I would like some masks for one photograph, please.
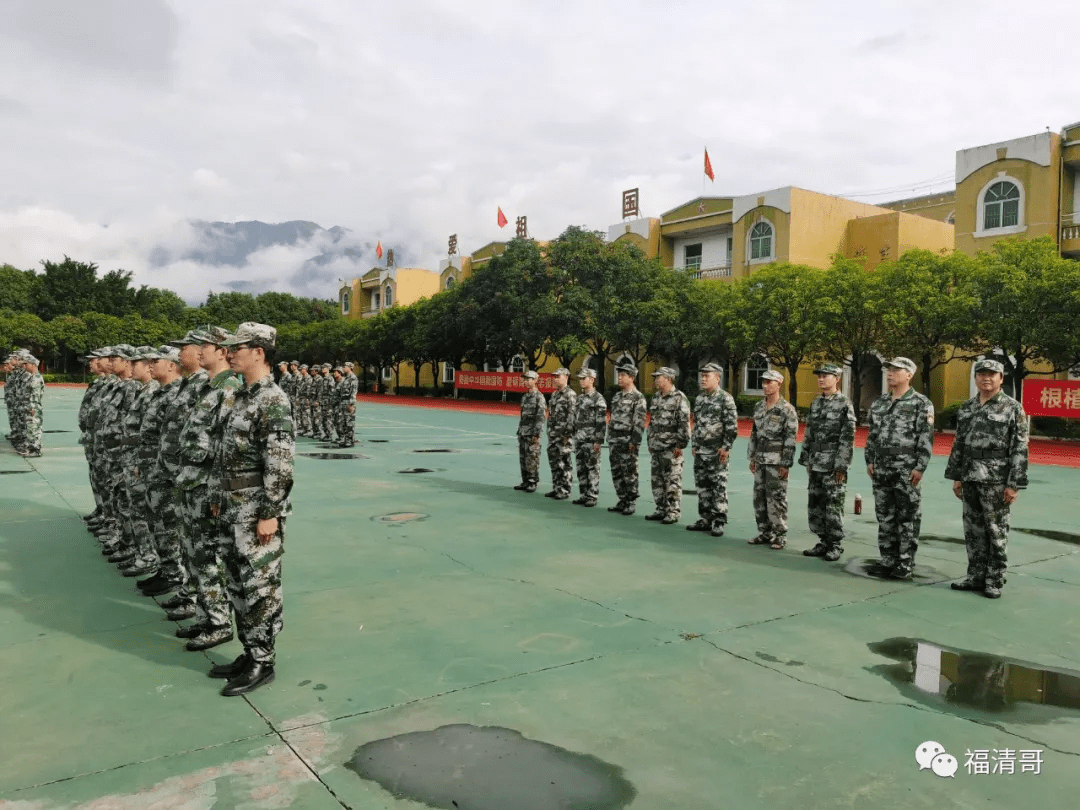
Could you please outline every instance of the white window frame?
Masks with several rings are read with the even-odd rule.
[[[455,379],[455,369],[453,365],[447,362],[444,362],[440,365],[442,366],[441,381],[444,383],[453,383]]]
[[[757,219],[747,231],[746,240],[746,254],[747,263],[752,265],[769,263],[775,261],[776,251],[776,227],[769,219],[762,217]],[[755,258],[751,258],[753,254],[752,245],[754,240],[764,238],[762,237],[752,237],[754,230],[760,225],[766,225],[770,229],[769,240],[769,252],[766,256]]]
[[[760,369],[761,373],[772,369],[772,364],[766,356],[759,354],[755,354],[748,361],[743,364],[742,383],[742,392],[748,394],[764,394],[763,387],[754,388],[750,387],[750,360],[759,358],[764,361],[765,368]]]
[[[522,374],[526,369],[525,359],[520,355],[514,355],[511,360],[510,371],[511,373]]]
[[[988,181],[982,188],[977,197],[977,217],[976,230],[973,236],[977,238],[993,236],[998,237],[1023,233],[1027,230],[1025,215],[1026,195],[1024,185],[1016,178],[1008,175],[1002,171]],[[1018,205],[1018,222],[1015,226],[999,227],[988,229],[985,226],[986,195],[991,187],[1002,182],[1012,183],[1017,189],[1019,194]]]
[[[445,289],[449,290],[455,283],[455,279],[453,276],[449,276],[446,280],[445,285]]]
[[[389,307],[393,306],[393,293],[391,285],[387,284],[384,289],[384,307]]]
[[[381,369],[381,378],[384,382],[388,382],[392,380],[392,370],[390,366],[386,366]]]
[[[703,249],[703,242],[697,242],[690,244],[683,244],[683,265],[684,269],[693,270],[700,270],[702,265]],[[696,256],[691,257],[687,254],[690,248],[697,248],[698,252]],[[691,258],[695,259],[692,263]]]
[[[503,372],[504,368],[501,363],[495,364],[485,362],[483,366],[483,372]]]
[[[377,310],[381,308],[381,293],[377,290],[372,293],[372,309]]]

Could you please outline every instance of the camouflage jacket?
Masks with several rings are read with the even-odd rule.
[[[28,374],[28,379],[26,383],[26,392],[24,397],[26,405],[27,412],[35,412],[41,414],[43,406],[45,387],[43,376],[39,373]]]
[[[133,469],[138,467],[139,452],[138,451],[144,414],[153,396],[161,386],[158,382],[152,379],[144,383],[138,383],[139,389],[130,407],[123,416],[122,422],[123,428],[123,444],[121,448],[121,455],[125,466]]]
[[[148,470],[153,470],[158,463],[165,416],[171,403],[180,393],[184,382],[181,377],[164,386],[158,385],[145,407],[141,424],[139,428],[139,448],[138,452],[140,466]]]
[[[164,407],[158,464],[157,468],[158,474],[174,483],[182,465],[180,437],[188,415],[205,392],[209,383],[209,374],[204,370],[200,369],[182,380],[177,390]]]
[[[331,405],[336,401],[336,397],[335,388],[336,384],[332,376],[328,377],[324,376],[322,381],[322,385],[320,389],[319,396],[320,400],[324,407]]]
[[[1004,484],[1007,488],[1022,489],[1027,487],[1028,447],[1028,433],[1027,418],[1020,402],[1001,391],[983,405],[977,395],[963,404],[957,414],[957,431],[945,472],[945,479],[992,484]]]
[[[181,471],[177,478],[177,487],[188,489],[211,484],[211,470],[218,447],[221,420],[227,415],[228,405],[224,403],[226,392],[238,390],[243,380],[228,369],[217,374],[207,385],[202,396],[188,414],[179,436],[179,444],[182,463]]]
[[[543,434],[546,416],[546,400],[540,390],[524,393],[521,402],[521,409],[517,436],[527,438],[534,438],[539,437]]]
[[[676,388],[666,395],[660,394],[658,390],[654,395],[649,410],[651,415],[647,435],[647,442],[650,453],[659,453],[684,448],[689,443],[689,423],[690,409],[689,400],[683,392]]]
[[[757,403],[752,418],[752,425],[747,454],[749,461],[756,464],[789,468],[794,464],[796,441],[798,429],[798,417],[796,409],[781,396],[774,405],[769,407],[764,398]]]
[[[341,400],[342,404],[347,406],[355,403],[359,384],[359,379],[353,374],[347,374],[342,377]]]
[[[609,445],[614,444],[627,444],[640,447],[644,433],[647,405],[645,397],[638,389],[634,388],[628,391],[619,390],[613,397],[611,405],[611,416],[608,424],[607,435]]]
[[[105,382],[105,377],[99,374],[89,385],[81,401],[78,416],[78,424],[80,431],[85,433],[89,430],[88,423],[89,414],[91,410],[95,396]]]
[[[310,405],[314,391],[315,381],[313,377],[309,375],[303,377],[299,391],[300,398],[306,403]]]
[[[867,466],[892,470],[912,470],[925,471],[932,454],[934,414],[934,407],[928,398],[910,388],[902,397],[895,399],[887,392],[874,400],[868,413],[869,431],[864,453]]]
[[[11,411],[17,410],[17,404],[19,401],[21,390],[25,387],[26,379],[30,374],[20,367],[12,370],[8,375],[5,383],[4,390],[5,403]]]
[[[93,445],[94,439],[101,425],[105,404],[120,382],[119,378],[111,373],[101,378],[103,383],[95,390],[93,398],[87,409],[86,416],[86,439],[85,444]]]
[[[549,439],[559,440],[572,438],[575,429],[576,407],[577,393],[568,385],[563,388],[552,393],[549,402],[547,429]]]
[[[693,451],[700,455],[711,454],[715,455],[718,450],[730,450],[738,434],[738,415],[733,396],[719,387],[716,392],[711,395],[703,391],[696,397],[694,408],[694,427],[692,437]]]
[[[133,379],[122,380],[118,378],[117,383],[110,392],[108,398],[104,400],[100,415],[99,427],[95,439],[100,438],[103,448],[107,450],[119,449],[120,441],[123,437],[123,421],[127,412],[131,407],[141,389],[142,384]]]
[[[295,435],[288,398],[274,382],[269,374],[254,384],[231,392],[226,396],[229,401],[214,465],[214,479],[220,483],[219,503],[223,521],[233,524],[250,524],[263,519],[282,518],[291,513],[290,494],[293,484],[293,468],[295,448]]]
[[[840,392],[830,396],[818,396],[812,403],[806,425],[798,463],[812,471],[821,472],[846,471],[851,464],[856,426],[853,406],[849,399]]]
[[[278,386],[286,395],[291,397],[295,382],[295,377],[290,372],[286,371],[278,382]]]
[[[588,393],[583,393],[577,396],[575,406],[574,431],[574,441],[580,445],[603,443],[605,437],[607,410],[605,398],[595,389]]]

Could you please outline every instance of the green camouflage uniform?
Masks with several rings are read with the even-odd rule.
[[[694,408],[694,426],[692,438],[694,480],[698,496],[698,513],[700,521],[714,531],[722,531],[727,521],[728,507],[727,486],[730,462],[720,460],[719,451],[730,451],[738,434],[738,415],[733,396],[719,387],[713,395],[703,391],[696,398]]]
[[[574,432],[577,393],[568,385],[552,393],[549,402],[549,411],[547,425],[548,440],[547,455],[552,478],[553,490],[560,497],[569,496],[572,488],[573,452],[572,440]]]
[[[25,391],[22,395],[24,402],[23,410],[25,422],[25,440],[24,445],[26,452],[33,454],[40,454],[42,447],[43,417],[43,408],[45,385],[42,375],[38,372],[29,373],[25,385]]]
[[[642,441],[647,409],[646,397],[635,387],[627,391],[618,390],[613,397],[611,405],[611,414],[607,429],[607,440],[609,447],[609,462],[614,486],[619,503],[629,508],[633,506],[639,496],[639,477],[638,454]]]
[[[11,371],[5,384],[5,400],[8,412],[10,431],[9,441],[18,450],[23,449],[25,445],[26,435],[25,409],[23,403],[25,396],[25,391],[30,374],[21,366]]]
[[[147,403],[139,430],[138,462],[141,479],[146,482],[146,501],[155,549],[159,562],[161,576],[171,582],[186,584],[187,574],[180,547],[179,519],[171,476],[160,468],[162,438],[166,419],[172,405],[183,389],[183,378],[178,378],[165,386],[159,386]]]
[[[811,532],[819,537],[823,551],[834,548],[841,553],[844,534],[844,509],[846,490],[846,475],[852,460],[856,424],[853,406],[849,399],[840,392],[829,396],[818,396],[812,403],[807,420],[798,463],[808,468],[808,521]],[[838,472],[845,472],[844,482],[837,482]]]
[[[218,546],[225,565],[230,601],[235,612],[238,635],[250,659],[256,662],[273,665],[275,658],[275,638],[282,628],[282,601],[281,578],[285,518],[291,511],[289,496],[292,488],[295,440],[289,400],[269,374],[251,386],[245,386],[230,394],[231,403],[216,457],[214,478],[221,483],[217,500],[220,507]],[[278,519],[277,533],[266,545],[259,545],[257,534],[257,521],[272,518]]]
[[[312,390],[312,402],[313,436],[316,440],[329,441],[329,436],[326,429],[327,406],[326,401],[326,393],[329,381],[326,375],[320,370],[319,375],[314,380]]]
[[[92,423],[95,405],[95,400],[106,383],[106,375],[100,373],[89,385],[81,402],[78,414],[78,424],[80,431],[79,443],[83,446],[88,469],[88,476],[97,509],[100,512],[101,504],[101,497],[96,479],[93,473],[94,466],[93,462]]]
[[[791,467],[794,462],[798,422],[797,410],[781,396],[770,408],[764,399],[758,402],[752,416],[752,425],[747,454],[748,460],[755,464],[753,502],[759,538],[781,544],[786,542],[788,510],[787,492],[789,480],[780,477],[780,469]]]
[[[656,513],[670,520],[678,520],[681,516],[683,457],[681,451],[677,456],[675,451],[684,449],[689,441],[689,428],[690,406],[686,394],[674,388],[667,394],[655,393],[650,405],[650,420],[647,435],[647,443],[651,458],[651,484]]]
[[[135,548],[138,567],[146,569],[157,569],[159,560],[154,549],[151,528],[153,521],[148,502],[148,483],[145,469],[139,465],[140,430],[146,408],[154,394],[161,387],[157,381],[150,380],[144,383],[135,382],[139,387],[132,404],[123,417],[123,430],[119,452],[120,465],[126,490],[128,507],[123,516],[125,534],[131,538]]]
[[[517,434],[519,450],[519,460],[522,483],[529,487],[537,486],[539,479],[540,444],[538,440],[543,434],[546,417],[546,399],[539,389],[523,394]]]
[[[597,502],[600,472],[600,452],[599,447],[604,441],[606,426],[607,407],[604,397],[595,389],[587,394],[583,393],[577,396],[575,405],[574,434],[576,470],[581,500],[588,505],[593,505]]]
[[[356,399],[358,391],[359,379],[350,371],[343,375],[340,387],[338,412],[339,416],[338,434],[339,442],[342,447],[350,447],[355,445]]]
[[[932,456],[934,409],[930,399],[910,388],[904,395],[896,400],[887,392],[874,400],[868,413],[869,430],[865,451],[866,465],[874,468],[872,481],[878,530],[878,543],[882,566],[899,570],[901,574],[910,573],[914,565],[921,523],[921,490],[911,483],[910,476],[913,469],[924,473]]]
[[[1027,419],[1020,402],[1000,392],[983,405],[977,395],[963,404],[958,412],[956,436],[945,472],[945,478],[962,482],[964,532],[968,558],[967,580],[971,583],[1000,589],[1004,585],[1007,566],[1006,550],[1010,523],[1010,505],[1004,503],[1004,489],[1020,490],[1027,487],[1028,445]]]
[[[323,384],[320,390],[320,406],[322,438],[326,441],[332,443],[336,441],[336,414],[338,398],[336,391],[336,382],[330,372],[324,372]]]
[[[136,553],[135,539],[130,533],[130,524],[127,519],[132,510],[121,458],[123,435],[123,419],[139,392],[141,384],[133,379],[122,380],[117,377],[117,383],[104,403],[101,418],[101,467],[105,501],[108,505],[108,516],[105,522],[107,533],[103,538],[104,545]]]

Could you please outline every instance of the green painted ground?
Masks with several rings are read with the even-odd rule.
[[[1080,545],[1014,531],[1008,587],[999,602],[948,590],[964,569],[959,510],[935,458],[926,482],[924,533],[942,538],[922,544],[916,584],[875,581],[807,557],[803,471],[793,472],[792,544],[783,553],[751,546],[750,475],[740,461],[732,475],[729,537],[719,540],[644,521],[649,498],[633,519],[512,491],[517,465],[513,417],[362,405],[357,459],[298,458],[295,510],[287,529],[285,630],[279,639],[278,681],[244,699],[223,699],[205,670],[240,653],[236,641],[205,654],[185,653],[159,608],[105,562],[78,517],[93,506],[73,417],[82,391],[48,389],[46,430],[46,456],[30,464],[3,445],[0,460],[0,801],[2,810],[418,807],[343,767],[361,745],[387,737],[461,723],[498,727],[618,766],[637,792],[631,808],[897,808],[1048,805],[1080,790],[1080,709],[1080,619]],[[1080,470],[1038,466],[1014,513],[1014,527],[1073,534]],[[967,749],[1023,751],[1041,751],[1041,773],[968,774]],[[855,475],[867,513],[852,520],[845,561],[875,555],[873,505],[865,479]],[[918,769],[914,749],[931,739],[960,760],[955,779]],[[925,641],[910,664],[873,652],[868,645],[899,637]],[[422,512],[424,521],[385,523],[379,515]],[[1008,663],[956,655],[954,649],[1007,657]],[[684,523],[695,517],[696,498],[685,496]],[[615,500],[605,473],[600,507]],[[298,452],[351,452],[326,450],[302,439]],[[414,453],[440,447],[460,453]],[[400,474],[416,466],[437,472]]]

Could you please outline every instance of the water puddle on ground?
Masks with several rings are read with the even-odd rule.
[[[919,538],[919,542],[937,542],[962,545],[965,544],[964,538],[929,534],[922,534]]]
[[[0,475],[15,474],[26,474],[32,472],[31,470],[7,470],[5,471],[0,471]]]
[[[359,748],[345,766],[365,779],[375,781],[396,797],[409,799],[447,810],[617,810],[631,804],[637,792],[623,774],[623,769],[588,755],[572,752],[547,743],[527,739],[513,729],[456,724],[429,731],[408,733],[370,742]]]
[[[1054,530],[1027,528],[1016,528],[1014,531],[1076,545],[1080,545],[1080,534]]]
[[[906,638],[892,638],[867,645],[872,652],[899,662],[870,668],[893,682],[906,694],[922,702],[993,713],[1011,712],[1025,704],[1036,704],[1061,710],[1080,711],[1080,671],[1047,667],[1030,662],[933,644],[922,640]]]
[[[55,429],[53,430],[43,430],[42,432],[46,434],[51,434],[68,433],[72,431],[68,430],[63,430]]]
[[[410,512],[396,512],[383,515],[372,516],[371,520],[375,522],[379,522],[396,524],[426,520],[430,515],[424,513]]]
[[[397,471],[399,473],[408,474],[431,473],[441,471],[445,471],[441,468],[431,468],[416,467],[412,468],[408,468]]]
[[[370,458],[361,454],[345,453],[328,453],[302,453],[297,455],[305,457],[323,460],[334,459],[349,459]]]
[[[881,566],[877,558],[857,557],[850,559],[843,567],[844,572],[866,578],[877,579],[900,582],[900,580],[893,580],[889,575],[889,571]],[[931,567],[920,564],[916,564],[913,569],[913,577],[912,582],[921,583],[927,583],[940,581],[948,579],[944,574]]]
[[[432,449],[415,449],[411,452],[418,453],[458,453],[463,452],[459,449],[441,448],[436,448]]]

